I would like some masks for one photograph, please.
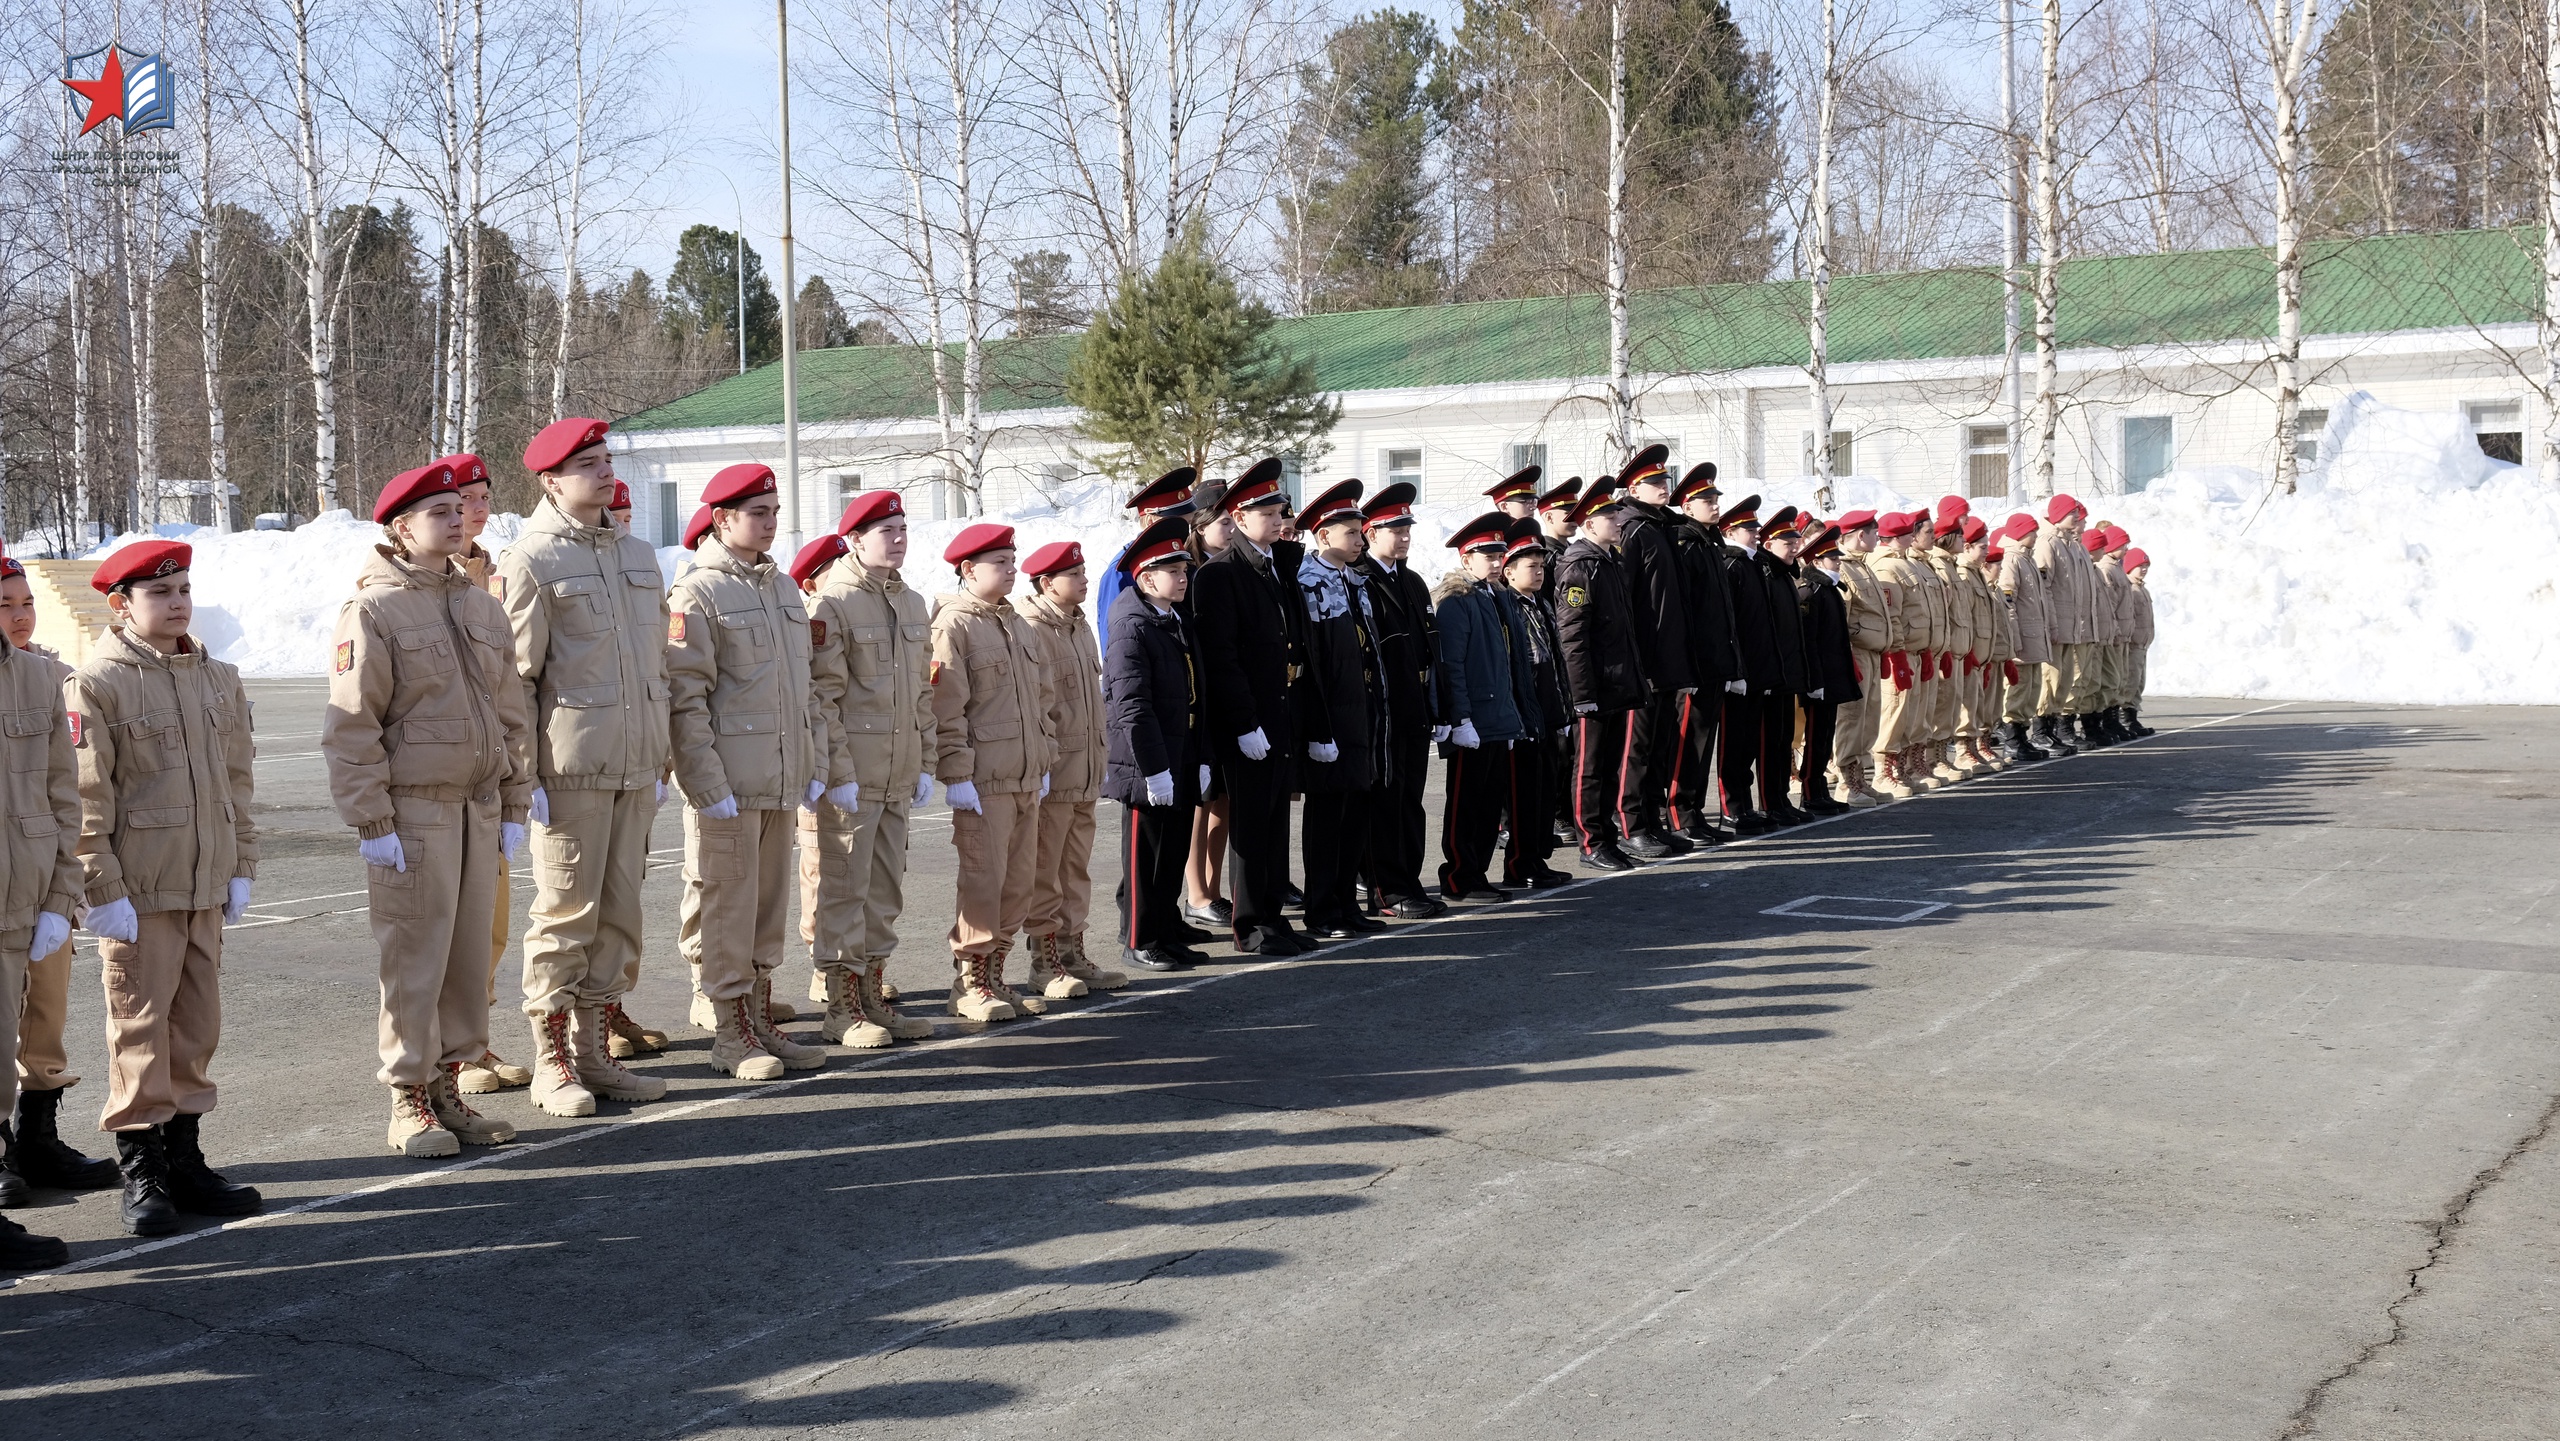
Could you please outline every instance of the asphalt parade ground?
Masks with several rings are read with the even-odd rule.
[[[257,683],[262,866],[250,924],[228,933],[220,1107],[204,1128],[215,1166],[266,1191],[266,1216],[141,1244],[121,1235],[112,1193],[48,1194],[14,1218],[71,1242],[72,1266],[0,1289],[0,1435],[1149,1437],[2545,1438],[2560,1434],[2560,905],[2560,712],[2186,700],[2146,710],[2158,738],[1282,961],[1232,960],[1020,1021],[747,1087],[708,1070],[675,958],[678,819],[661,815],[639,1019],[674,1031],[668,1101],[557,1121],[514,1092],[480,1101],[523,1128],[519,1144],[436,1163],[388,1153],[374,1054],[375,967],[353,839],[330,810],[316,744],[320,684]],[[952,856],[940,810],[919,825],[896,980],[938,1018]],[[104,1055],[94,947],[83,945],[64,1130],[93,1155]],[[528,1037],[502,993],[497,1047],[523,1061]],[[1118,820],[1106,814],[1095,866],[1106,895]]]

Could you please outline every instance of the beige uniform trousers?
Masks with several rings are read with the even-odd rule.
[[[728,820],[710,818],[688,806],[684,814],[685,867],[679,919],[679,951],[700,966],[698,985],[702,994],[717,1005],[746,996],[779,965],[786,947],[794,863],[795,816],[799,809],[744,809]]]
[[[1089,915],[1092,889],[1090,871],[1095,834],[1095,802],[1048,800],[1038,804],[1038,833],[1034,888],[1025,929],[1030,935],[1082,937]]]
[[[958,863],[956,917],[948,937],[955,957],[991,956],[1025,927],[1035,887],[1038,849],[1038,801],[1034,790],[979,793],[984,814],[957,809],[951,812]]]
[[[2084,644],[2056,644],[2051,647],[2052,659],[2043,668],[2044,682],[2039,702],[2039,714],[2046,716],[2076,714],[2085,709],[2082,700],[2089,646]]]
[[[132,945],[106,938],[100,942],[107,1021],[110,1090],[99,1128],[106,1132],[138,1130],[162,1124],[179,1114],[202,1115],[215,1109],[218,1093],[208,1074],[222,1028],[219,989],[222,918],[220,908],[148,912],[138,916],[138,942]]]
[[[2129,643],[2107,645],[2107,685],[2103,705],[2109,707],[2130,704],[2135,697],[2132,684],[2134,646]]]
[[[491,942],[487,1001],[494,1006],[497,996],[497,976],[505,958],[510,938],[512,902],[512,871],[510,863],[501,856],[494,868],[494,901],[492,909]]]
[[[1862,759],[1875,749],[1880,736],[1886,697],[1891,688],[1890,680],[1885,676],[1883,658],[1879,653],[1853,649],[1853,660],[1860,679],[1861,699],[1841,704],[1838,708],[1833,751],[1835,759]]]
[[[1911,734],[1915,701],[1921,694],[1917,682],[1909,689],[1902,689],[1891,676],[1879,674],[1879,704],[1877,738],[1871,749],[1879,754],[1897,751],[1912,743]]]
[[[1936,674],[1935,653],[1930,651],[1930,669],[1924,677],[1916,675],[1907,713],[1908,732],[1903,744],[1925,744],[1936,738],[1940,705],[1945,685]]]
[[[582,1005],[616,1002],[636,984],[641,951],[641,888],[656,802],[652,787],[623,790],[580,789],[549,792],[550,823],[533,825],[530,838],[536,887],[524,944],[523,978],[526,1014],[537,1016]]]
[[[500,835],[498,798],[445,802],[395,793],[391,799],[406,870],[367,866],[371,924],[380,957],[379,1081],[398,1087],[430,1084],[444,1064],[476,1062],[489,1050],[488,913],[495,908]]]
[[[911,818],[910,796],[902,794],[889,801],[874,800],[866,789],[858,808],[850,813],[822,802],[815,816],[802,813],[803,940],[809,943],[813,969],[889,955],[897,943],[896,923],[901,913]]]
[[[2039,663],[2019,661],[2019,681],[2014,684],[2003,683],[2000,713],[2003,721],[2029,724],[2042,713],[2039,709],[2045,666]]]
[[[28,966],[27,953],[34,943],[33,929],[0,933],[0,1120],[13,1116],[20,1085],[19,1035]]]
[[[16,1043],[14,1075],[20,1091],[59,1090],[75,1085],[81,1078],[68,1071],[66,1032],[68,996],[74,946],[68,939],[50,955],[27,965],[14,1032]],[[32,940],[32,931],[18,941],[15,952],[21,959]],[[0,1107],[0,1117],[8,1114],[6,1107]]]
[[[1978,732],[1993,730],[2005,719],[2007,685],[2001,661],[1987,662],[1979,672],[1979,684],[1973,729]]]
[[[2128,673],[2125,683],[2123,704],[2138,707],[2147,689],[2147,660],[2149,647],[2146,643],[2128,647]]]

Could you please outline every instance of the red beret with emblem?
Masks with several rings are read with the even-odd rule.
[[[2150,558],[2143,549],[2136,547],[2127,549],[2122,562],[2123,569],[2128,572],[2150,564]]]
[[[2075,512],[2083,509],[2081,503],[2067,493],[2057,493],[2048,503],[2045,520],[2049,523],[2058,524]]]
[[[692,549],[712,530],[715,522],[714,507],[705,503],[697,509],[684,528],[681,537],[682,547]]]
[[[887,489],[878,489],[857,494],[847,505],[837,526],[838,535],[851,535],[889,518],[903,516],[903,507],[898,491]]]
[[[805,585],[828,565],[847,554],[848,548],[840,535],[830,532],[811,540],[797,552],[790,564],[788,572],[796,582]]]
[[[1357,524],[1365,521],[1359,503],[1365,487],[1357,478],[1339,482],[1320,493],[1306,504],[1299,522],[1301,530],[1311,533],[1322,526],[1347,522]]]
[[[441,495],[453,494],[460,488],[451,466],[438,462],[399,473],[386,483],[378,495],[372,516],[377,523],[387,523],[406,510]]]
[[[1035,549],[1021,567],[1024,574],[1036,578],[1073,569],[1084,564],[1084,556],[1079,543],[1074,541],[1054,541]]]
[[[1909,535],[1916,528],[1916,522],[1910,513],[1888,512],[1877,518],[1876,522],[1880,537],[1891,539]]]
[[[1512,518],[1496,511],[1481,514],[1463,523],[1446,542],[1448,548],[1464,553],[1482,550],[1501,552],[1507,548]]]
[[[1285,469],[1283,462],[1275,457],[1268,457],[1256,463],[1227,486],[1218,503],[1220,510],[1231,513],[1242,508],[1286,503],[1287,497],[1282,487]]]
[[[464,487],[474,484],[484,484],[490,482],[485,462],[476,454],[465,452],[439,457],[435,463],[448,465],[453,469],[457,486]]]
[[[589,418],[568,418],[550,424],[537,433],[523,454],[523,462],[529,470],[540,474],[555,471],[576,453],[605,441],[609,428],[605,421]]]
[[[1988,524],[1978,517],[1968,515],[1962,519],[1962,534],[1964,542],[1969,545],[1983,540],[1988,533]]]
[[[2036,522],[2032,514],[2022,511],[2011,515],[2001,528],[2001,534],[2005,539],[2014,540],[2033,534],[2036,528]]]
[[[1187,517],[1175,516],[1159,519],[1149,524],[1122,553],[1117,563],[1119,569],[1129,572],[1168,564],[1186,562],[1191,558],[1186,546],[1191,531]]]
[[[633,501],[628,485],[617,479],[613,494],[606,507],[610,511],[614,510],[629,511],[633,508]]]
[[[120,586],[159,578],[188,570],[192,562],[192,547],[184,542],[153,539],[119,549],[102,561],[91,577],[91,586],[103,594]]]
[[[705,505],[734,508],[751,499],[778,493],[778,485],[771,467],[757,463],[741,463],[726,467],[716,473],[703,492],[702,501]]]
[[[1415,523],[1412,507],[1418,493],[1413,483],[1398,481],[1383,487],[1374,497],[1370,497],[1361,508],[1364,526],[1370,529],[1411,525]]]
[[[1485,496],[1498,504],[1507,501],[1535,501],[1536,487],[1543,474],[1543,466],[1533,464],[1515,471],[1484,492]]]
[[[943,557],[946,562],[957,566],[987,552],[1015,547],[1014,527],[990,522],[980,522],[967,527],[946,547]]]
[[[1868,526],[1872,526],[1878,523],[1878,513],[1871,509],[1862,509],[1849,512],[1840,517],[1836,523],[1838,529],[1844,533]]]
[[[26,574],[24,566],[12,557],[0,556],[0,579],[15,577],[23,578]]]

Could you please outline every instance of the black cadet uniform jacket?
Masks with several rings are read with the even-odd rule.
[[[1339,573],[1311,558],[1300,567],[1300,576],[1320,575],[1331,582],[1299,585],[1307,617],[1308,667],[1307,706],[1321,712],[1307,727],[1331,738],[1338,751],[1333,762],[1302,760],[1299,778],[1306,791],[1367,791],[1387,781],[1390,702],[1375,637],[1374,608],[1367,602],[1371,587],[1345,567]]]
[[[1735,605],[1726,568],[1724,543],[1708,527],[1684,517],[1671,531],[1680,563],[1688,601],[1693,680],[1702,693],[1721,694],[1728,682],[1744,678],[1744,667],[1735,621]]]
[[[1648,681],[1659,693],[1696,687],[1688,628],[1690,610],[1682,570],[1674,545],[1673,528],[1681,519],[1665,508],[1629,501],[1624,504],[1625,527],[1619,550],[1626,570],[1639,647]]]
[[[1808,687],[1821,689],[1825,703],[1845,703],[1862,698],[1851,651],[1845,601],[1840,585],[1816,565],[1799,564],[1796,586],[1806,656]]]
[[[1765,596],[1776,660],[1776,694],[1803,695],[1816,684],[1807,679],[1806,649],[1801,611],[1796,588],[1797,566],[1781,560],[1763,546],[1750,558]]]
[[[1602,714],[1630,710],[1647,703],[1651,691],[1635,634],[1635,624],[1625,568],[1614,552],[1586,538],[1578,537],[1568,546],[1556,585],[1558,627],[1563,648],[1568,699],[1575,708],[1594,704]]]
[[[1770,605],[1770,594],[1753,553],[1729,544],[1722,549],[1730,596],[1733,602],[1738,649],[1743,663],[1743,677],[1754,695],[1776,694],[1785,690],[1785,676],[1779,656],[1775,622]],[[1791,625],[1796,624],[1796,610],[1790,595],[1785,617]]]
[[[1406,561],[1397,564],[1391,574],[1376,558],[1364,554],[1353,565],[1369,579],[1367,590],[1378,633],[1376,640],[1388,680],[1388,704],[1392,731],[1409,745],[1418,734],[1427,745],[1429,731],[1437,722],[1432,671],[1439,653],[1429,586]]]
[[[1171,771],[1176,804],[1194,805],[1199,802],[1198,772],[1206,760],[1196,673],[1185,624],[1175,611],[1156,611],[1132,584],[1116,594],[1107,621],[1108,644],[1105,659],[1106,763],[1103,784],[1105,798],[1131,805],[1145,804],[1145,776]]]
[[[1204,716],[1213,763],[1222,766],[1243,760],[1236,740],[1259,728],[1269,743],[1271,760],[1296,762],[1308,744],[1331,738],[1304,727],[1324,725],[1306,670],[1306,619],[1295,576],[1303,548],[1291,542],[1277,542],[1267,568],[1255,562],[1251,543],[1238,536],[1229,547],[1198,567],[1190,592],[1194,649],[1201,673]]]

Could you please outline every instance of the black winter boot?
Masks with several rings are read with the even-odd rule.
[[[57,1123],[62,1093],[61,1089],[21,1092],[8,1163],[33,1186],[69,1190],[95,1190],[115,1187],[119,1182],[118,1166],[109,1160],[90,1158],[60,1140]]]
[[[163,1135],[157,1128],[114,1133],[123,1184],[121,1211],[123,1223],[130,1234],[148,1237],[170,1234],[181,1228],[181,1217],[168,1192],[168,1167]]]
[[[161,1128],[166,1150],[170,1198],[180,1211],[188,1214],[229,1217],[253,1214],[261,1208],[262,1198],[254,1188],[228,1182],[208,1167],[199,1144],[200,1115],[179,1114]]]
[[[2147,726],[2139,720],[2138,707],[2128,706],[2123,708],[2125,718],[2129,724],[2132,731],[2137,737],[2147,737],[2157,734],[2156,730]]]
[[[2058,717],[2038,716],[2032,723],[2028,732],[2031,745],[2049,757],[2060,757],[2075,754],[2077,750],[2061,732],[2062,728]]]
[[[8,1124],[0,1122],[0,1209],[16,1208],[28,1205],[32,1198],[32,1188],[18,1169],[15,1149]]]
[[[2023,722],[2004,722],[1995,733],[1994,745],[2001,761],[2010,766],[2022,765],[2043,758],[2041,754],[2031,749],[2025,739],[2025,726]]]
[[[44,1269],[65,1264],[69,1259],[66,1245],[57,1238],[32,1234],[13,1221],[0,1217],[0,1271],[26,1271]]]

